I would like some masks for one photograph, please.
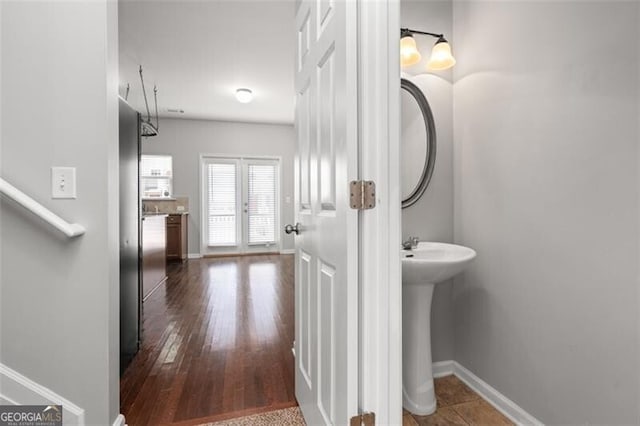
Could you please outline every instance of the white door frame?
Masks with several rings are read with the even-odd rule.
[[[399,58],[400,0],[371,1],[359,0],[359,86],[360,134],[360,174],[364,179],[375,180],[377,187],[377,208],[360,213],[360,291],[361,295],[360,342],[360,367],[359,406],[361,411],[375,411],[377,424],[402,424],[402,346],[400,245],[401,237],[399,158],[400,69]],[[112,387],[110,395],[117,398],[118,387]]]
[[[402,424],[402,366],[401,265],[400,254],[401,232],[400,153],[400,74],[399,53],[400,7],[399,0],[374,1],[360,0],[358,9],[359,21],[359,46],[360,178],[366,180],[374,180],[376,184],[377,204],[374,209],[361,212],[360,221],[360,322],[360,407],[363,412],[376,412],[376,424]]]

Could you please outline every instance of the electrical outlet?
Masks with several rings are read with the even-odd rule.
[[[76,167],[52,167],[51,172],[51,183],[52,199],[76,199]]]
[[[185,208],[185,207],[181,205],[177,205],[179,206],[176,206],[176,211],[180,212],[184,212]]]

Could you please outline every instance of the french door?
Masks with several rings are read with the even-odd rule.
[[[203,156],[201,160],[201,203],[202,207],[201,246],[202,254],[237,254],[257,252],[277,252],[280,248],[280,204],[279,200],[280,174],[279,159],[271,158],[221,157]]]

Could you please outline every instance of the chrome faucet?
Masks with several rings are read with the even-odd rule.
[[[419,240],[419,237],[409,237],[407,240],[402,243],[402,246],[404,250],[411,250],[416,248],[418,244]]]

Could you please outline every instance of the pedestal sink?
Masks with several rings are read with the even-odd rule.
[[[420,242],[413,250],[402,250],[403,322],[403,407],[416,415],[428,415],[436,411],[436,404],[433,379],[430,333],[430,316],[432,296],[435,285],[450,278],[463,271],[476,256],[476,252],[469,248],[457,245],[433,242]]]

